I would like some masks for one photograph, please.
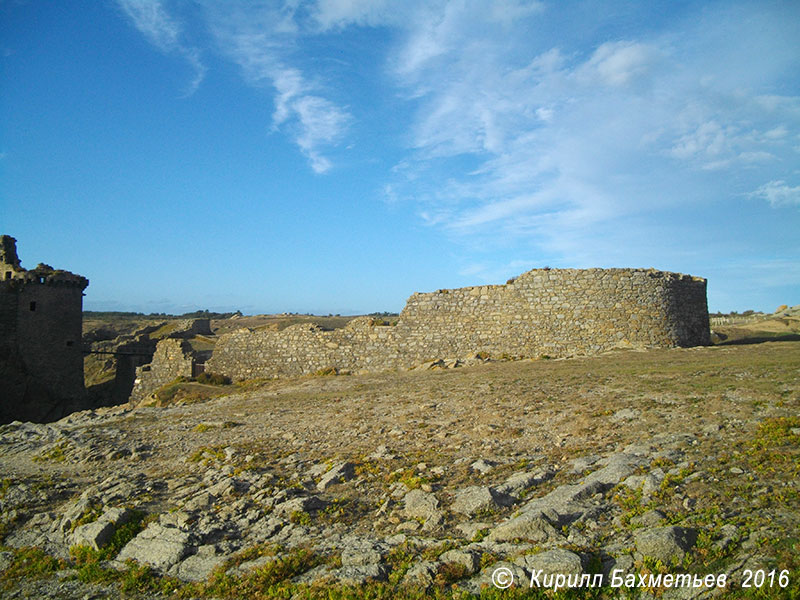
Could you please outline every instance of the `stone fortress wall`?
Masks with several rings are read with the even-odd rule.
[[[534,269],[503,285],[481,286],[412,294],[395,326],[377,324],[369,317],[356,318],[341,329],[325,331],[308,324],[295,325],[280,331],[252,331],[244,329],[220,336],[205,370],[238,379],[263,378],[308,374],[332,368],[354,372],[368,372],[411,367],[442,358],[466,358],[482,352],[494,357],[557,357],[597,353],[617,347],[665,347],[706,345],[710,343],[705,279],[682,274],[642,269]]]

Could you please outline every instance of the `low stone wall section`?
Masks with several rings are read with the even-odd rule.
[[[185,341],[178,339],[167,338],[158,342],[151,362],[147,365],[136,367],[136,376],[130,398],[130,403],[137,404],[158,388],[180,377],[193,377],[193,359],[190,345]]]
[[[340,329],[326,332],[311,324],[299,324],[280,331],[252,331],[244,329],[220,336],[206,370],[238,379],[263,378],[308,374],[329,368],[371,372],[410,367],[441,358],[466,358],[482,352],[494,357],[558,357],[597,353],[617,347],[662,347],[706,345],[710,343],[705,279],[681,274],[641,269],[534,269],[503,285],[481,286],[412,294],[394,327],[382,325],[367,317],[356,318]]]

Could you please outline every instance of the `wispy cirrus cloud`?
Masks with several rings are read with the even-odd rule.
[[[269,84],[275,91],[274,109],[271,127],[272,131],[287,130],[300,150],[307,158],[313,171],[321,175],[332,168],[332,164],[325,151],[342,141],[353,118],[346,110],[324,96],[324,85],[307,77],[300,68],[292,65],[292,53],[298,33],[294,5],[254,5],[243,3],[223,6],[213,3],[206,6],[207,21],[220,51],[241,68],[245,79],[255,85]]]
[[[275,109],[270,129],[286,131],[300,150],[307,158],[313,171],[320,174],[329,171],[333,166],[325,151],[342,141],[352,120],[348,111],[324,96],[324,85],[318,81],[319,77],[310,78],[299,68],[292,65],[292,54],[300,28],[296,20],[299,2],[231,2],[225,3],[197,1],[205,18],[205,27],[211,32],[216,44],[214,50],[240,66],[245,81],[255,86],[268,85],[273,88]],[[164,2],[157,0],[117,0],[120,6],[136,28],[157,48],[166,53],[176,53],[185,58],[195,70],[196,75],[190,87],[189,94],[193,93],[203,80],[206,70],[199,50],[182,42],[183,27],[168,11]]]
[[[163,3],[158,0],[117,0],[118,4],[136,29],[140,31],[150,43],[163,52],[169,54],[173,53],[181,56],[190,64],[195,74],[186,93],[187,97],[195,92],[205,77],[206,69],[201,59],[201,52],[196,48],[185,44],[181,39],[183,31],[179,23],[170,16],[164,7]]]

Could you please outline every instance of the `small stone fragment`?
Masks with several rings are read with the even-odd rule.
[[[320,481],[317,485],[318,490],[323,491],[334,484],[351,480],[355,475],[354,464],[349,462],[342,462],[335,465],[326,473],[322,477]]]
[[[492,470],[496,463],[482,459],[479,459],[471,464],[470,467],[472,470],[482,474],[485,474]]]

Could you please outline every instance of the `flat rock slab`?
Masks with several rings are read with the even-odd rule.
[[[680,561],[695,544],[697,539],[697,533],[695,529],[672,526],[647,529],[637,532],[634,537],[637,550],[639,554],[657,559],[668,565],[674,560]]]
[[[331,571],[330,575],[341,584],[359,586],[371,581],[385,581],[387,577],[386,569],[384,565],[378,564],[371,564],[367,565],[350,565]]]
[[[431,493],[424,492],[418,489],[415,489],[408,492],[404,497],[404,513],[407,517],[427,520],[438,515],[439,500]]]
[[[557,548],[534,554],[525,555],[514,561],[515,563],[523,567],[532,573],[540,572],[544,575],[559,574],[567,575],[574,574],[578,575],[583,574],[582,562],[580,557],[576,554],[570,551],[561,548]]]
[[[495,527],[486,538],[492,542],[498,542],[518,540],[525,540],[537,543],[552,541],[563,541],[562,535],[542,513],[525,513]]]
[[[177,568],[177,577],[185,581],[194,582],[206,581],[214,570],[226,561],[226,556],[213,556],[191,555],[180,563]]]
[[[379,563],[382,559],[382,553],[380,547],[344,547],[341,553],[341,561],[343,566],[359,566]]]
[[[654,527],[663,523],[666,518],[665,514],[658,510],[650,510],[643,514],[630,519],[630,524],[642,527]]]
[[[497,584],[504,588],[506,583],[510,584],[508,587],[529,589],[530,579],[530,573],[522,567],[516,564],[505,561],[499,561],[485,568],[478,574],[471,579],[460,585],[469,592],[475,594],[479,594],[482,589],[497,590]],[[493,581],[493,577],[501,568],[505,574],[500,578]]]
[[[517,498],[532,487],[539,485],[553,477],[553,471],[540,471],[536,472],[521,472],[515,473],[508,477],[504,483],[495,488],[499,493]]]
[[[560,515],[566,516],[568,520],[573,520],[583,514],[586,510],[579,502],[598,493],[603,493],[619,483],[634,472],[638,467],[646,462],[643,458],[623,453],[610,456],[604,460],[605,466],[592,472],[579,483],[562,485],[543,497],[532,500],[522,507],[521,513],[546,514],[552,511]]]
[[[431,561],[421,561],[411,566],[404,576],[402,583],[404,584],[422,587],[427,587],[432,583],[437,573],[437,569],[440,563]]]
[[[477,461],[473,462],[470,466],[471,469],[481,474],[485,474],[492,470],[496,464],[495,462],[482,459],[478,459]]]
[[[612,455],[600,461],[606,465],[602,468],[592,472],[585,478],[584,483],[589,484],[598,483],[605,487],[612,487],[620,482],[635,471],[637,467],[644,465],[648,462],[645,458],[633,454],[622,453]]]
[[[600,458],[600,456],[595,454],[591,454],[586,456],[580,457],[576,459],[572,462],[572,467],[571,472],[574,474],[581,474],[597,462]]]
[[[243,562],[238,566],[228,572],[238,575],[241,575],[263,567],[270,563],[274,562],[279,559],[275,556],[262,556],[255,559]]]
[[[488,511],[505,506],[510,506],[513,502],[510,497],[497,491],[491,487],[483,486],[471,486],[457,491],[455,494],[455,499],[453,503],[450,507],[452,511],[469,516],[472,516],[482,511]]]
[[[316,496],[308,496],[306,497],[294,498],[276,505],[274,509],[274,513],[279,516],[290,517],[295,513],[307,513],[322,509],[328,504],[324,501]]]
[[[480,563],[480,556],[478,552],[473,552],[468,550],[454,549],[445,552],[438,557],[438,560],[444,563],[453,563],[463,565],[469,574],[473,574],[479,569]]]
[[[639,416],[640,412],[639,410],[628,408],[624,408],[614,413],[610,418],[611,421],[617,423],[631,420],[635,419]]]
[[[131,559],[143,564],[147,564],[161,571],[165,572],[171,567],[181,561],[188,552],[190,545],[190,537],[189,533],[173,528],[165,527],[158,523],[151,523],[147,528],[129,542],[118,555],[117,560],[121,562]]]
[[[78,546],[86,546],[98,550],[107,544],[113,535],[115,528],[114,524],[106,521],[98,521],[78,526],[72,534],[72,544]]]
[[[133,516],[133,512],[125,508],[111,508],[104,513],[96,521],[86,524],[78,526],[72,534],[72,545],[87,546],[97,550],[105,546],[109,541],[118,527],[128,522]]]

